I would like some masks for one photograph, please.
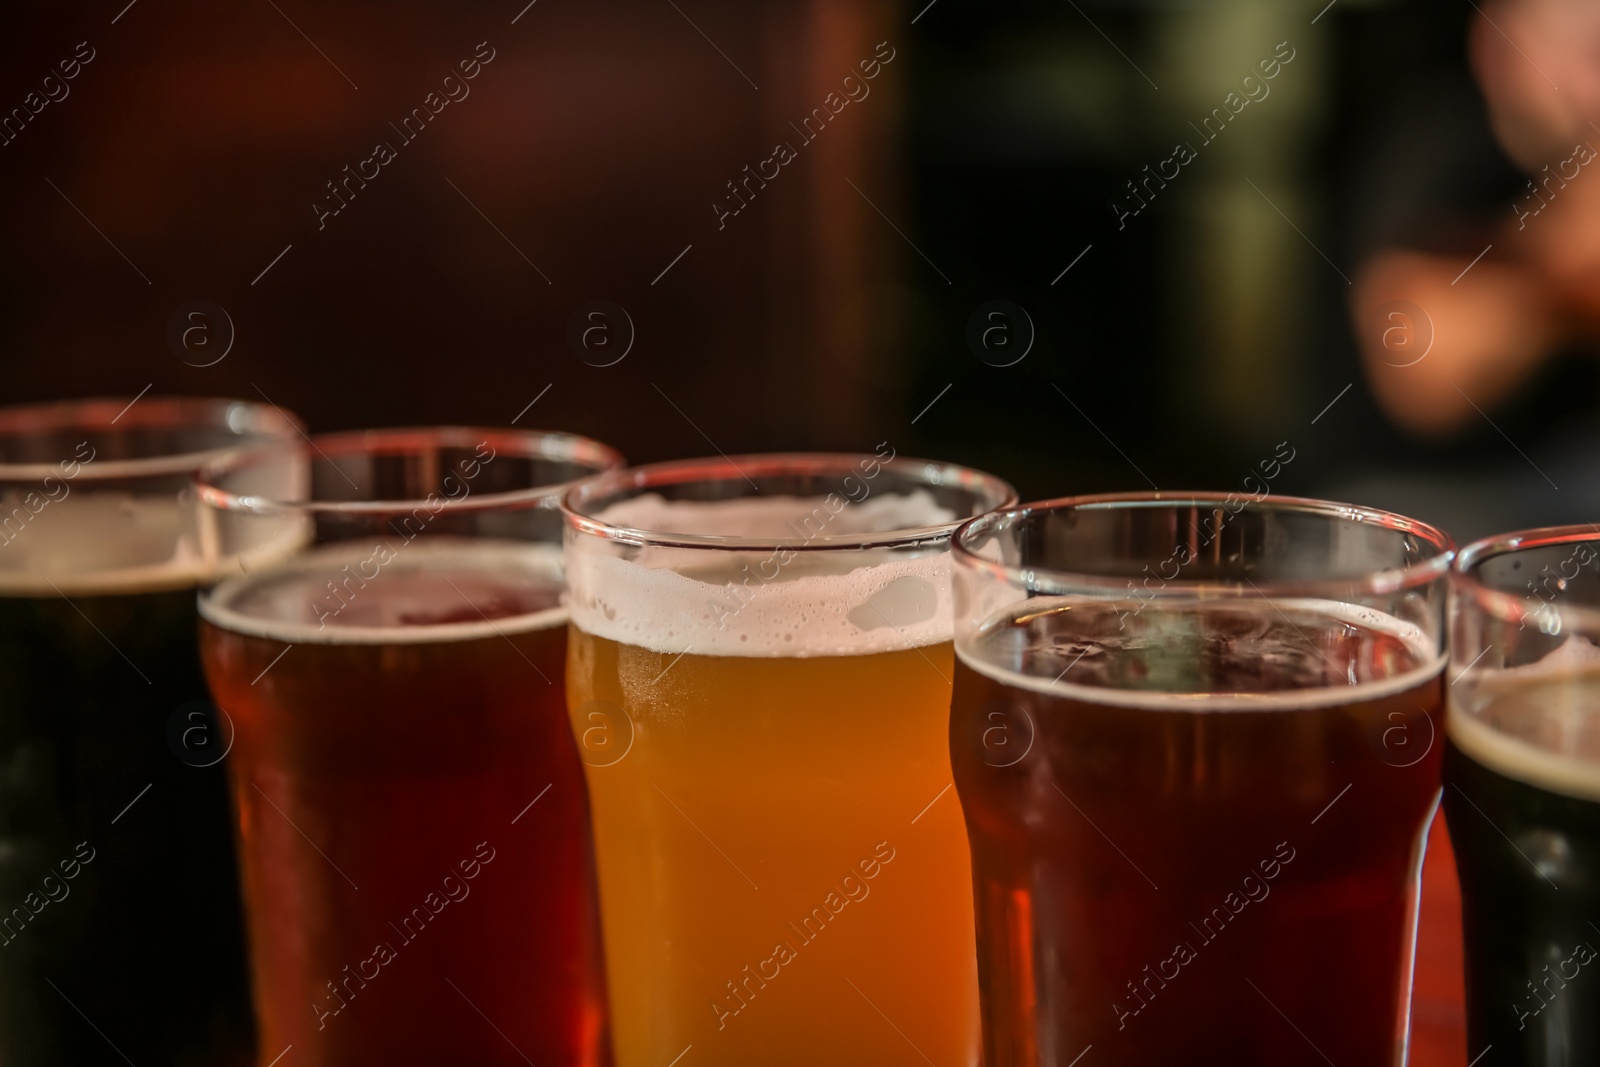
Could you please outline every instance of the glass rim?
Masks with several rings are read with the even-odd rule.
[[[230,409],[247,411],[251,429],[264,438],[290,438],[289,429],[304,437],[304,425],[298,417],[269,402],[216,397],[142,396],[134,397],[98,397],[5,406],[0,408],[0,435],[18,436],[75,429],[97,432],[144,428],[182,429],[215,426],[232,429],[226,418]],[[72,481],[96,482],[192,473],[228,454],[263,448],[262,441],[251,441],[242,436],[238,442],[209,449],[166,453],[130,459],[84,461]],[[59,476],[61,462],[0,463],[0,481],[32,481]],[[269,412],[282,422],[275,425],[264,421]]]
[[[632,490],[700,483],[748,480],[750,475],[859,475],[862,461],[876,462],[886,471],[896,471],[925,486],[962,486],[980,496],[985,507],[979,515],[1017,503],[1016,489],[999,477],[961,464],[896,455],[886,460],[872,453],[811,452],[777,452],[666,461],[606,472],[568,490],[560,506],[568,530],[639,547],[736,551],[842,551],[912,547],[949,541],[955,530],[975,516],[967,516],[942,523],[880,531],[789,539],[684,533],[628,527],[605,522],[592,514],[596,502]],[[759,490],[746,499],[762,499]]]
[[[1380,596],[1425,586],[1445,578],[1456,554],[1455,540],[1439,528],[1392,512],[1315,498],[1269,494],[1249,500],[1234,516],[1254,508],[1312,515],[1374,525],[1424,538],[1437,549],[1437,555],[1402,570],[1381,569],[1358,576],[1290,582],[1270,581],[1257,582],[1210,579],[1161,578],[1152,595],[1271,595],[1339,600],[1354,595]],[[1239,500],[1239,494],[1208,491],[1157,491],[1096,494],[1061,497],[998,510],[964,522],[952,538],[952,555],[957,566],[986,573],[1016,588],[1049,596],[1082,593],[1126,595],[1129,578],[1090,574],[1063,568],[1016,567],[978,555],[967,545],[974,537],[989,533],[1000,523],[1050,512],[1086,509],[1112,510],[1139,507],[1206,507],[1224,511],[1228,499]]]
[[[1561,605],[1533,596],[1489,588],[1476,573],[1478,567],[1491,559],[1517,552],[1592,541],[1600,555],[1600,530],[1592,525],[1566,525],[1531,528],[1492,535],[1477,540],[1460,549],[1451,568],[1450,579],[1453,592],[1459,597],[1469,597],[1484,610],[1503,620],[1521,622],[1524,618],[1552,609],[1573,613],[1587,620],[1589,626],[1600,626],[1600,609],[1580,604]]]
[[[458,499],[445,498],[451,510],[468,511],[556,507],[562,495],[581,482],[626,465],[621,452],[595,439],[562,431],[451,425],[370,429],[313,435],[292,448],[299,455],[332,462],[332,455],[406,455],[426,446],[471,448],[486,442],[498,455],[581,464],[595,468],[591,472],[557,482],[520,489],[468,495]],[[224,456],[196,471],[195,486],[201,502],[217,510],[265,515],[354,515],[377,516],[405,513],[429,506],[428,498],[338,501],[322,500],[287,501],[226,489],[217,481],[245,468],[284,459],[283,448],[255,448]]]

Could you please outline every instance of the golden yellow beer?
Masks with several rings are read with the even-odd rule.
[[[756,523],[734,522],[746,539],[736,554],[714,545],[633,548],[586,545],[569,520],[568,555],[573,604],[567,668],[568,708],[585,763],[593,813],[610,1005],[618,1067],[937,1064],[941,1067],[976,1067],[980,1049],[971,877],[965,828],[952,786],[948,730],[953,655],[949,638],[945,546],[924,541],[903,557],[893,551],[772,554],[749,540]],[[665,520],[705,532],[729,516],[696,519],[673,513]],[[871,524],[872,509],[862,508],[846,521]],[[749,457],[733,461],[761,483]],[[968,503],[947,520],[987,506]]]

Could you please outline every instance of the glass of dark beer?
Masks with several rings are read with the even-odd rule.
[[[441,428],[314,437],[291,466],[246,455],[208,470],[199,481],[218,554],[251,561],[203,595],[201,646],[210,689],[236,731],[229,767],[237,825],[262,1065],[290,1052],[296,1066],[414,1064],[610,1064],[586,783],[564,703],[567,628],[558,501],[575,481],[622,464],[607,446],[565,434]],[[273,558],[263,546],[296,545]]]
[[[1461,882],[1467,989],[1469,1057],[1493,1049],[1484,1063],[1558,1067],[1600,1064],[1600,652],[1600,530],[1587,526],[1528,531],[1480,541],[1463,549],[1453,572],[1452,668],[1444,759],[1446,815]]]
[[[246,1063],[251,1043],[247,977],[222,759],[225,746],[208,711],[196,642],[195,591],[213,577],[191,482],[196,469],[230,450],[298,439],[299,424],[276,408],[225,400],[141,397],[0,408],[0,1062],[52,1067],[71,1063]]]
[[[1445,589],[1453,545],[1442,532],[1400,516],[1333,503],[1267,496],[1151,494],[1072,498],[997,512],[965,524],[955,538],[955,676],[951,738],[954,772],[971,842],[987,1067],[1130,1065],[1402,1064],[1406,1057],[1416,904],[1426,834],[1438,802]]]

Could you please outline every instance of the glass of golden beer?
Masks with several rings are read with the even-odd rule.
[[[571,623],[566,696],[592,799],[607,970],[618,1067],[854,1064],[933,1062],[945,1067],[976,1065],[980,1056],[970,870],[965,832],[952,787],[947,725],[953,663],[948,579],[950,534],[958,523],[1015,499],[1008,484],[972,469],[896,456],[886,445],[873,455],[777,455],[667,463],[607,474],[571,491],[564,501]]]

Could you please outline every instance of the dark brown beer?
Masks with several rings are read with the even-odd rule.
[[[1464,681],[1453,694],[1445,761],[1445,807],[1461,879],[1466,957],[1469,1053],[1493,1047],[1492,1062],[1520,1067],[1576,1067],[1600,1062],[1600,671],[1569,662],[1567,670],[1555,665],[1506,669],[1481,688]],[[1568,647],[1588,645],[1574,635]]]
[[[1438,791],[1442,689],[1439,662],[1421,634],[1385,615],[1322,601],[1244,599],[1126,604],[1030,599],[958,644],[951,740],[955,774],[971,840],[988,1067],[1068,1065],[1093,1046],[1086,1064],[1171,1065],[1396,1064],[1404,1053],[1416,872]]]
[[[565,708],[566,612],[560,605],[559,549],[536,545],[427,538],[389,542],[378,556],[360,542],[318,550],[261,576],[226,583],[202,604],[204,657],[213,692],[238,729],[229,767],[237,816],[263,1064],[292,1044],[295,1065],[597,1065],[609,1063],[585,781]]]
[[[10,574],[10,587],[0,589],[0,804],[0,1062],[41,1066],[139,1063],[243,1063],[249,1054],[250,1030],[242,929],[219,738],[205,719],[196,719],[187,743],[211,745],[217,756],[169,746],[171,717],[206,695],[196,644],[196,576],[176,573],[155,584],[118,585],[119,573],[96,576],[56,573],[60,594],[35,576]]]

